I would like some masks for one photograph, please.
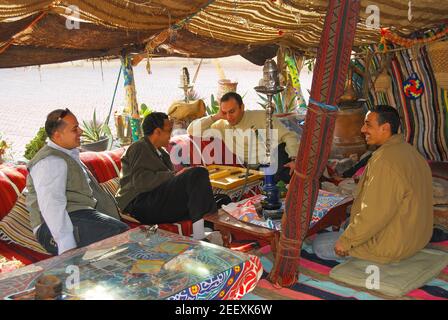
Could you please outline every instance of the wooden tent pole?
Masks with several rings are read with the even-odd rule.
[[[122,66],[124,82],[125,94],[125,102],[124,113],[132,115],[131,116],[132,141],[136,141],[142,136],[141,127],[141,123],[139,114],[139,110],[136,95],[136,91],[132,63],[132,59],[130,55],[123,55],[121,58],[121,62]]]
[[[301,247],[308,231],[311,217],[317,200],[319,188],[319,178],[322,174],[328,159],[331,148],[337,108],[335,106],[339,98],[343,93],[360,7],[360,0],[330,0],[320,43],[313,79],[310,101],[306,118],[304,131],[295,165],[295,172],[290,183],[285,205],[285,213],[282,220],[282,231],[273,268],[269,276],[271,281],[282,286],[290,286],[296,283],[299,275],[298,271]]]

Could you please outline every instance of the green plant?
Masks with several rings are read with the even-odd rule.
[[[47,135],[44,127],[40,127],[38,131],[34,138],[26,145],[24,157],[29,160],[31,160],[34,156],[45,144],[47,137]]]
[[[215,100],[215,98],[213,94],[211,96],[210,105],[206,105],[207,116],[208,115],[213,115],[218,113],[219,111],[219,104],[217,100]]]
[[[96,110],[94,110],[93,116],[93,120],[87,121],[83,120],[83,124],[81,128],[83,130],[82,137],[83,143],[91,143],[96,142],[105,138],[106,137],[110,137],[112,136],[110,128],[106,122],[101,123],[97,121],[96,116]]]
[[[6,151],[10,146],[6,140],[4,139],[3,138],[1,132],[0,135],[0,159],[6,152]]]
[[[145,104],[143,102],[140,107],[139,113],[141,117],[145,118],[145,117],[153,112],[154,111]]]
[[[313,71],[315,65],[316,59],[314,58],[309,58],[304,61],[304,66],[307,67],[308,71],[311,72]]]
[[[295,107],[295,101],[296,97],[294,96],[289,100],[291,101],[286,101],[286,96],[285,92],[281,92],[283,93],[278,93],[273,96],[273,103],[275,108],[274,113],[287,113],[293,111]],[[258,95],[261,100],[262,101],[257,103],[261,106],[261,107],[265,109],[268,103],[268,100],[266,96],[259,94]]]

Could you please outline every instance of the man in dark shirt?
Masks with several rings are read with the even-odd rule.
[[[116,196],[119,206],[122,211],[131,215],[143,224],[171,223],[189,219],[193,221],[193,238],[202,240],[205,236],[203,215],[210,213],[215,213],[217,209],[207,170],[203,167],[185,168],[175,174],[169,154],[163,149],[168,146],[172,129],[172,124],[165,113],[153,112],[145,118],[142,125],[144,137],[132,144],[126,151],[121,160],[122,166],[120,177],[120,187]]]

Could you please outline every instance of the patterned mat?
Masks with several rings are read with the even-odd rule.
[[[360,288],[350,287],[344,284],[336,282],[329,277],[330,270],[339,263],[335,261],[329,261],[320,259],[313,253],[311,245],[305,243],[301,253],[300,268],[301,274],[296,284],[290,288],[278,288],[272,285],[267,279],[268,274],[273,266],[272,254],[269,246],[260,249],[258,253],[261,259],[263,265],[264,271],[263,275],[256,288],[253,292],[244,297],[244,299],[253,300],[275,299],[276,300],[376,300],[391,299],[386,296],[381,295],[372,290],[360,290]],[[407,300],[448,300],[448,267],[446,267],[437,277],[418,289],[412,291],[400,299]],[[440,250],[443,246],[446,252],[448,248],[448,241],[436,245]]]

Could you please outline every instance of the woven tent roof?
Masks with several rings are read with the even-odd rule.
[[[151,53],[161,56],[183,56],[208,58],[228,56],[237,54],[248,55],[259,50],[270,52],[274,46],[283,45],[297,50],[314,52],[319,42],[328,1],[320,0],[154,0],[91,0],[52,1],[48,0],[0,0],[0,68],[34,65],[90,58],[118,56],[123,49],[127,52],[143,52],[146,44],[164,32],[169,34],[161,41],[157,42]],[[388,27],[397,34],[408,35],[418,30],[424,30],[447,22],[448,6],[442,1],[425,0],[413,1],[412,20],[408,21],[408,0],[375,0],[375,4],[380,9],[380,27]],[[366,27],[366,20],[371,13],[365,9],[373,2],[362,0],[361,12],[355,39],[355,46],[377,43],[380,37],[379,31]],[[72,15],[69,6],[76,6],[79,10],[80,29],[70,29],[66,27],[67,15]]]

